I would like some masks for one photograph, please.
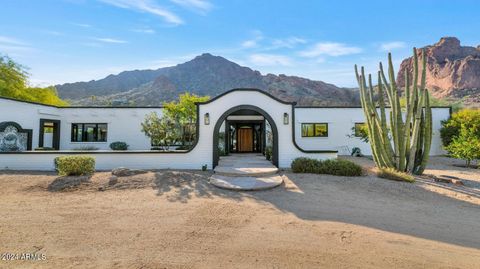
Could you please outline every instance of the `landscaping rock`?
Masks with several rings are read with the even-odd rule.
[[[114,175],[112,175],[109,179],[109,183],[108,181],[109,186],[112,186],[118,183],[118,177]]]
[[[90,176],[62,176],[57,178],[52,182],[48,185],[48,190],[52,192],[68,190],[72,190],[77,188],[81,186],[83,184],[89,184],[90,182]]]
[[[452,179],[441,177],[436,177],[433,179],[437,182],[445,183],[449,184],[452,183]]]
[[[112,175],[119,177],[131,176],[134,175],[147,173],[147,171],[143,170],[133,169],[129,169],[124,167],[120,167],[112,170]]]
[[[457,185],[462,186],[464,185],[463,181],[459,179],[453,179],[451,180],[453,184]]]

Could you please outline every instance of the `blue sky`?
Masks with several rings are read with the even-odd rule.
[[[332,1],[208,0],[62,0],[3,0],[0,7],[0,53],[8,55],[29,68],[32,84],[41,85],[97,79],[126,70],[159,68],[184,62],[204,52],[212,53],[260,71],[264,74],[269,73],[301,76],[342,86],[355,86],[353,64],[365,65],[368,71],[375,72],[378,61],[385,61],[387,51],[392,51],[396,64],[409,55],[413,46],[419,47],[435,43],[443,36],[457,36],[464,45],[476,46],[480,44],[480,21],[478,17],[480,10],[480,1],[406,1]]]

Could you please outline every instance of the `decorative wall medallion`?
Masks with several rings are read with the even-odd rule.
[[[24,151],[29,150],[29,131],[22,129],[15,123],[2,123],[0,130],[0,152]]]

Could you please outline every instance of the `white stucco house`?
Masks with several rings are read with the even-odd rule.
[[[337,154],[348,155],[353,147],[358,147],[366,156],[371,153],[370,146],[353,135],[352,128],[357,128],[365,122],[362,107],[306,107],[283,101],[263,91],[256,89],[233,89],[206,102],[197,104],[197,139],[190,150],[166,151],[151,150],[151,142],[141,131],[141,125],[146,115],[152,112],[162,115],[162,107],[59,107],[9,99],[0,97],[0,169],[54,170],[53,159],[57,156],[75,154],[87,154],[95,157],[97,169],[110,169],[121,166],[132,168],[155,169],[169,168],[184,169],[200,169],[204,164],[210,169],[218,164],[219,133],[224,133],[222,145],[227,153],[259,152],[263,154],[268,143],[272,146],[272,163],[280,168],[288,168],[294,158],[303,156],[322,159],[335,158]],[[450,118],[451,107],[433,107],[433,139],[430,155],[439,155],[443,153],[439,132],[441,121]],[[108,144],[116,141],[122,141],[131,145],[127,151],[111,151]],[[93,146],[99,150],[90,151],[80,150],[86,146]],[[56,149],[48,151],[34,149],[39,147]]]

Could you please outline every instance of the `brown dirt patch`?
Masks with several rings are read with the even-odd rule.
[[[0,268],[290,268],[476,268],[480,262],[479,204],[423,187],[421,183],[413,184],[394,182],[370,176],[350,178],[320,175],[284,173],[285,184],[272,190],[255,192],[233,192],[215,188],[206,182],[211,172],[191,171],[153,171],[146,174],[121,178],[114,185],[109,185],[110,174],[105,172],[95,174],[87,180],[80,181],[59,179],[53,173],[0,172],[0,209],[2,213],[0,220],[0,252],[18,253],[29,252],[43,253],[48,257],[46,261],[0,261]],[[52,185],[61,187],[59,191],[48,191]]]

